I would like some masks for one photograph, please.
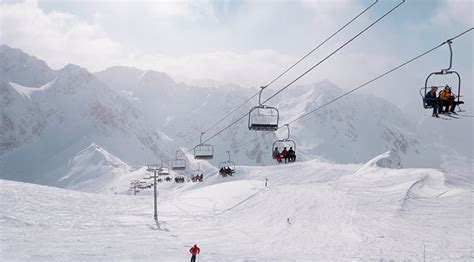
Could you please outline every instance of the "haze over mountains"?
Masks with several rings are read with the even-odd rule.
[[[199,134],[258,91],[256,88],[245,88],[233,85],[216,87],[198,87],[176,82],[164,73],[120,66],[110,68],[93,74],[78,66],[68,65],[59,70],[51,70],[44,61],[3,44],[0,48],[0,108],[1,112],[0,133],[0,178],[4,178],[70,188],[80,188],[82,183],[88,183],[97,176],[113,176],[149,163],[167,163],[174,158],[176,150],[188,151],[199,142]],[[472,171],[472,157],[462,152],[469,152],[469,143],[462,148],[452,147],[449,141],[437,140],[437,134],[420,133],[420,125],[411,121],[402,111],[388,101],[370,95],[356,93],[342,102],[334,104],[291,125],[291,138],[297,142],[298,159],[322,159],[338,163],[362,163],[383,152],[390,151],[399,156],[403,167],[434,167],[455,168],[460,172]],[[225,151],[229,150],[234,161],[240,165],[272,165],[271,144],[278,138],[286,137],[286,128],[274,133],[249,132],[245,118],[209,142],[215,146],[216,158],[209,163],[216,165],[227,158]],[[329,81],[309,85],[292,87],[268,103],[281,111],[280,124],[285,123],[323,104],[344,91]],[[206,139],[244,114],[258,102],[256,98],[204,135]],[[443,125],[442,120],[429,119],[429,125]],[[188,155],[188,160],[194,168],[197,163]],[[95,163],[94,167],[85,166],[85,160]],[[265,90],[264,97],[268,97],[274,90]]]

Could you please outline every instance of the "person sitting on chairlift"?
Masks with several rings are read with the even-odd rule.
[[[291,146],[288,151],[288,154],[289,162],[295,162],[296,158],[295,152]]]
[[[449,113],[453,113],[456,114],[454,111],[456,105],[454,101],[455,100],[454,96],[451,91],[451,89],[447,84],[444,89],[440,91],[439,96],[439,97],[441,104],[440,109],[440,113],[445,114]],[[443,112],[443,108],[445,105],[445,109]]]
[[[426,95],[424,99],[427,106],[432,106],[433,110],[432,116],[435,117],[439,117],[438,112],[439,111],[441,111],[440,106],[440,102],[438,98],[437,97],[437,89],[439,89],[435,86],[432,86],[431,89]]]
[[[288,156],[288,151],[286,147],[285,146],[281,153],[282,156],[285,162],[285,164],[288,163],[289,155]]]
[[[273,158],[279,163],[281,163],[281,155],[278,149],[278,147],[275,147],[274,151],[273,152]]]

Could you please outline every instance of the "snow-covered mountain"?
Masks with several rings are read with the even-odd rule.
[[[370,95],[356,94],[291,124],[291,138],[297,141],[298,162],[290,164],[274,165],[270,157],[272,141],[286,136],[286,128],[274,132],[248,132],[246,118],[210,140],[216,150],[215,160],[199,162],[206,178],[201,183],[158,182],[158,220],[153,220],[153,188],[141,187],[137,196],[127,196],[132,181],[139,179],[142,184],[151,185],[150,174],[144,164],[168,162],[179,147],[185,151],[196,144],[200,133],[254,94],[257,90],[231,86],[217,88],[192,86],[176,82],[164,73],[123,67],[111,68],[95,75],[75,65],[68,65],[57,71],[45,68],[43,63],[17,50],[3,47],[1,57],[9,57],[10,66],[3,71],[0,80],[0,234],[0,261],[46,261],[94,260],[173,261],[187,259],[189,245],[197,243],[203,248],[199,258],[208,261],[267,261],[284,260],[313,261],[317,259],[328,261],[368,260],[373,261],[469,260],[472,256],[472,186],[472,158],[458,153],[448,140],[436,139],[436,135],[419,129],[438,125],[445,120],[427,119],[421,125],[411,122],[395,105]],[[292,87],[267,104],[280,108],[281,125],[313,110],[341,94],[344,90],[326,81],[312,85]],[[221,177],[214,166],[227,158],[227,149],[238,166],[233,176]],[[205,134],[205,139],[250,110],[256,99]],[[33,61],[23,72],[15,61]],[[17,182],[8,180],[23,181],[71,189],[75,191]],[[430,168],[403,168],[409,166],[441,166],[442,170]],[[272,90],[265,90],[264,99],[272,94]],[[191,168],[196,167],[197,161],[191,160]],[[473,142],[466,140],[467,147]]]
[[[178,148],[166,135],[155,130],[142,118],[141,114],[129,101],[118,94],[86,70],[74,65],[67,65],[56,73],[56,77],[51,82],[39,87],[27,87],[14,83],[16,74],[2,76],[0,83],[0,110],[1,114],[0,139],[0,177],[9,179],[32,182],[49,185],[75,188],[88,181],[93,181],[94,176],[109,175],[113,174],[115,169],[126,170],[128,166],[143,165],[148,163],[167,162]],[[90,168],[84,158],[96,163],[97,168]],[[89,152],[95,147],[90,145],[96,145],[104,150]],[[70,181],[82,181],[78,185]],[[116,159],[113,161],[104,161],[103,159]]]
[[[83,154],[95,145],[103,149],[90,155],[102,166],[89,172],[107,175],[129,172],[129,167],[162,162],[166,165],[175,156],[174,152],[180,148],[184,151],[191,150],[199,141],[200,132],[208,131],[203,138],[207,139],[248,112],[257,102],[257,97],[232,114],[229,118],[212,127],[213,124],[257,92],[256,88],[245,88],[233,85],[217,87],[199,87],[177,82],[164,73],[120,66],[112,68],[93,74],[75,65],[68,65],[57,71],[49,69],[45,63],[18,50],[2,45],[0,57],[9,63],[2,72],[0,84],[1,117],[0,140],[0,177],[57,186],[82,188],[70,181],[86,182],[83,178],[76,180],[70,173],[76,173],[88,179],[87,170],[92,170],[78,164],[83,162],[76,159],[89,159]],[[296,122],[291,125],[291,139],[296,140],[298,160],[321,159],[337,163],[362,163],[383,152],[391,151],[400,157],[400,165],[404,167],[442,167],[452,172],[464,173],[472,168],[472,159],[457,154],[456,148],[435,139],[432,134],[420,134],[419,125],[410,121],[403,112],[389,102],[371,95],[356,93]],[[237,124],[213,137],[210,143],[215,147],[215,158],[209,163],[215,166],[227,159],[226,151],[230,151],[232,160],[238,164],[253,165],[272,165],[271,146],[274,141],[287,136],[285,127],[275,132],[248,132],[247,118],[243,117]],[[291,87],[267,103],[280,109],[280,126],[314,109],[345,91],[328,81],[315,84]],[[189,152],[190,167],[195,168],[197,163]],[[263,100],[276,90],[268,89],[263,93]],[[201,168],[212,170],[212,166],[201,161]],[[115,162],[122,162],[126,167],[116,168]],[[103,188],[95,188],[91,191],[102,191]],[[99,159],[117,159],[110,162]]]

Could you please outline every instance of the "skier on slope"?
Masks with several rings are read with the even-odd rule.
[[[196,255],[200,253],[200,249],[195,243],[194,246],[190,248],[189,252],[192,254],[191,261],[191,262],[195,262],[196,260]]]

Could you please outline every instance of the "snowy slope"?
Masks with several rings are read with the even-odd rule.
[[[132,168],[96,144],[91,144],[90,146],[80,152],[69,161],[65,174],[59,179],[58,184],[59,187],[83,191],[99,193],[113,193],[110,186],[118,177],[130,172]]]
[[[469,261],[473,251],[472,240],[472,185],[456,186],[448,181],[457,180],[450,175],[434,169],[389,169],[378,166],[390,155],[386,154],[375,158],[364,165],[340,165],[314,161],[296,163],[291,165],[264,167],[239,166],[234,177],[226,179],[211,173],[203,183],[186,183],[174,188],[164,183],[159,184],[159,225],[153,221],[153,202],[148,191],[135,196],[111,195],[97,195],[2,180],[0,198],[4,200],[0,213],[1,260],[20,260],[76,261],[91,260],[175,261],[188,259],[187,249],[196,242],[201,248],[200,261],[368,261],[372,260],[423,261],[423,247],[427,261]],[[264,178],[269,178],[268,187],[264,186]]]

